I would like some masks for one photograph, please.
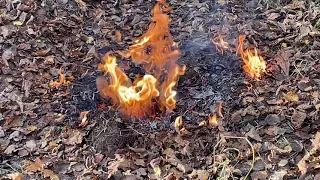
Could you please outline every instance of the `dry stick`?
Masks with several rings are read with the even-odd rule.
[[[255,160],[255,155],[254,148],[252,144],[247,138],[243,137],[228,136],[220,135],[225,138],[236,139],[243,139],[247,141],[251,148],[252,152],[252,161],[253,161],[249,170],[247,174],[244,178],[244,180],[247,179],[250,173],[253,168]],[[215,153],[216,149],[221,142],[223,140],[219,140],[217,144],[214,147],[213,153],[214,157],[213,155],[214,162],[215,164]]]

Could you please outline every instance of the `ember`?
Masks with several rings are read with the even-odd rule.
[[[240,35],[239,38],[239,42],[238,51],[241,55],[242,59],[243,60],[245,64],[243,67],[245,71],[249,74],[249,76],[258,81],[262,74],[266,72],[266,63],[262,57],[258,55],[258,52],[256,48],[254,47],[249,49],[243,50],[243,44],[246,37],[245,35]]]
[[[97,87],[103,97],[108,97],[112,99],[114,105],[119,106],[121,111],[125,114],[131,116],[141,117],[152,114],[154,110],[153,103],[157,102],[161,110],[172,110],[175,108],[176,100],[175,98],[177,93],[174,89],[177,83],[178,77],[179,76],[184,74],[186,67],[184,66],[180,67],[177,63],[181,53],[176,44],[173,40],[169,30],[169,26],[170,20],[167,14],[162,13],[170,9],[164,1],[158,1],[153,10],[153,16],[152,21],[147,32],[136,40],[134,41],[134,45],[130,46],[127,52],[117,51],[117,53],[126,58],[130,58],[136,63],[141,64],[148,74],[144,75],[142,79],[136,79],[133,83],[116,64],[116,57],[112,56],[110,52],[105,55],[104,59],[104,64],[100,64],[98,68],[102,70],[110,75],[110,82],[101,77],[97,79]]]

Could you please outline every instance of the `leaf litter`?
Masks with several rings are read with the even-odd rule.
[[[177,109],[170,113],[146,119],[137,119],[125,120],[112,108],[110,103],[98,97],[94,80],[100,74],[95,70],[102,57],[107,51],[127,48],[133,40],[142,35],[150,23],[150,11],[155,2],[143,1],[132,2],[128,1],[55,1],[47,0],[38,5],[35,1],[25,2],[7,1],[0,4],[0,49],[1,54],[0,93],[0,153],[3,160],[0,164],[0,175],[10,179],[23,179],[39,177],[50,179],[93,179],[109,177],[116,179],[126,178],[141,179],[173,179],[186,178],[195,179],[242,178],[249,177],[253,179],[275,179],[316,178],[319,165],[317,157],[318,151],[320,105],[319,96],[320,82],[319,23],[319,3],[295,0],[283,2],[277,1],[261,1],[257,3],[253,1],[170,1],[173,11],[169,14],[172,21],[170,28],[172,34],[182,51],[181,63],[188,65],[184,76],[179,79]],[[235,39],[241,34],[245,34],[249,44],[253,44],[259,48],[268,65],[267,74],[258,82],[249,80],[241,68],[243,64],[240,58],[230,51],[217,52],[211,40],[213,34],[220,34],[228,40]],[[124,58],[118,64],[132,74],[144,72]],[[177,117],[181,117],[181,122],[174,123]]]

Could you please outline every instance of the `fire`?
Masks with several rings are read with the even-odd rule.
[[[59,81],[54,81],[50,82],[49,86],[53,87],[58,88],[62,85],[68,85],[72,82],[70,82],[70,78],[66,78],[66,77],[62,72],[62,66],[61,66],[58,72],[58,73],[60,77]]]
[[[210,116],[209,114],[209,125],[213,126],[217,126],[218,124],[218,122],[216,114],[214,114]]]
[[[117,66],[116,61],[116,57],[110,55],[108,52],[103,59],[105,64],[100,64],[98,68],[110,74],[110,83],[107,82],[107,80],[101,77],[97,79],[97,83],[98,89],[103,97],[110,97],[115,105],[121,106],[121,110],[125,112],[126,114],[139,117],[143,116],[140,111],[144,111],[150,113],[152,105],[152,98],[159,96],[159,92],[156,88],[157,80],[151,75],[145,75],[143,78],[132,83],[132,82],[121,69]]]
[[[116,57],[111,55],[111,52],[107,53],[103,59],[104,63],[100,64],[98,68],[106,73],[110,76],[109,83],[105,78],[101,77],[97,79],[97,87],[103,97],[110,97],[112,100],[114,105],[119,106],[121,111],[126,115],[140,117],[150,114],[154,111],[154,104],[157,102],[161,110],[174,110],[176,103],[176,95],[177,93],[174,89],[177,84],[178,77],[184,74],[186,67],[177,65],[177,61],[180,57],[180,52],[170,33],[169,26],[170,20],[168,15],[163,13],[165,11],[171,10],[170,9],[164,0],[162,0],[157,2],[153,10],[153,14],[152,21],[147,32],[136,40],[132,46],[125,52],[115,51],[120,55],[126,58],[130,58],[136,63],[141,65],[146,70],[147,74],[142,77],[137,79],[133,83],[117,65],[116,61]]]
[[[79,119],[81,119],[81,124],[80,122],[79,127],[83,127],[87,125],[88,123],[87,118],[87,114],[88,116],[89,111],[84,111],[80,113],[80,115]]]
[[[222,54],[224,53],[224,50],[229,50],[230,48],[229,44],[227,43],[229,42],[224,41],[224,40],[221,34],[219,33],[221,32],[216,33],[218,34],[218,39],[212,39],[212,41],[216,48],[216,50]]]
[[[183,121],[182,116],[178,116],[175,120],[174,125],[174,127],[179,129],[179,128],[183,126]]]
[[[254,47],[249,49],[243,50],[243,44],[246,37],[245,35],[240,35],[239,38],[239,42],[238,51],[241,55],[242,59],[243,60],[245,64],[243,67],[245,71],[249,74],[249,76],[256,80],[260,80],[259,79],[262,75],[262,74],[266,72],[266,63],[263,58],[259,55],[257,49]]]

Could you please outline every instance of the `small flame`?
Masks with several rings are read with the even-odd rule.
[[[180,57],[180,52],[170,33],[169,26],[170,20],[168,15],[163,13],[164,12],[170,9],[164,0],[162,0],[157,3],[153,9],[153,16],[152,21],[147,32],[143,35],[134,41],[134,45],[130,46],[127,52],[115,51],[120,55],[126,58],[130,58],[136,63],[141,64],[148,74],[141,79],[136,79],[133,83],[116,64],[116,57],[110,55],[110,52],[105,55],[104,59],[104,64],[99,65],[98,69],[102,70],[110,75],[110,83],[104,78],[98,78],[97,81],[98,90],[102,96],[111,98],[114,104],[119,105],[121,110],[126,114],[141,117],[152,112],[154,101],[158,102],[161,110],[174,110],[176,103],[176,96],[177,92],[174,89],[177,84],[178,78],[179,76],[184,74],[186,66],[178,66],[177,61]]]
[[[250,77],[256,80],[260,80],[259,79],[262,75],[262,74],[266,72],[266,63],[262,57],[258,55],[258,52],[256,48],[254,47],[249,49],[243,50],[243,44],[246,37],[245,35],[240,35],[239,38],[239,42],[238,51],[241,55],[243,62],[244,60],[245,65],[243,66],[244,70],[248,73]]]
[[[216,114],[212,114],[214,115],[209,115],[209,125],[213,126],[217,126],[218,124],[217,118]]]
[[[230,50],[230,46],[229,46],[228,42],[224,41],[224,40],[221,34],[219,33],[221,32],[216,33],[218,34],[218,39],[216,38],[217,39],[212,39],[212,41],[215,46],[217,51],[222,54],[224,53],[224,50]]]
[[[80,115],[79,119],[81,119],[81,124],[80,122],[79,127],[83,127],[87,125],[88,123],[87,118],[87,114],[88,116],[89,111],[84,111],[80,113]]]
[[[174,127],[179,129],[182,125],[183,127],[183,123],[182,116],[178,116],[175,120],[174,125]]]
[[[56,81],[50,82],[49,86],[53,87],[58,88],[62,85],[69,85],[71,83],[62,72],[62,66],[61,66],[58,72],[58,73],[60,77],[59,81]]]
[[[218,110],[218,115],[223,118],[222,109],[222,103],[224,102],[220,101],[219,103]]]
[[[199,127],[204,126],[208,125],[207,124],[207,121],[206,120],[202,120],[199,124]]]

